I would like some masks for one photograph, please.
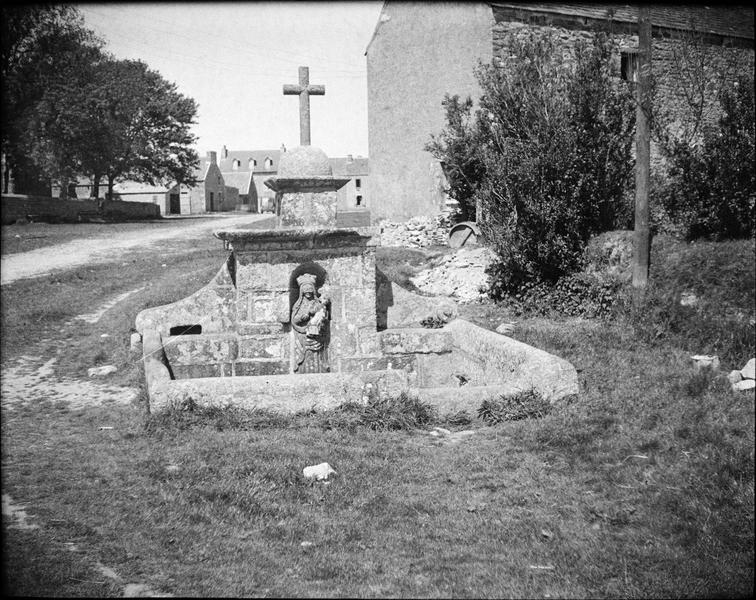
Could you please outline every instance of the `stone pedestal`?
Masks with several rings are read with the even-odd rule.
[[[377,338],[375,249],[379,242],[377,230],[365,229],[285,229],[261,231],[249,230],[216,231],[214,235],[225,242],[226,248],[232,251],[233,262],[230,266],[235,283],[235,329],[238,336],[238,357],[234,365],[234,375],[244,375],[294,372],[293,339],[290,320],[292,308],[297,299],[297,278],[306,272],[315,275],[320,295],[331,299],[331,313],[329,355],[331,372],[360,371],[378,367],[382,355]]]

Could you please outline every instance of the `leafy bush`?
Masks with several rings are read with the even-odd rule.
[[[717,125],[703,127],[702,143],[692,143],[688,140],[670,135],[662,136],[662,147],[668,163],[668,177],[657,186],[657,195],[664,212],[661,218],[670,221],[687,239],[708,238],[717,240],[749,237],[756,235],[756,183],[754,142],[756,135],[754,108],[754,78],[741,75],[733,85],[721,88],[718,97],[723,112]]]
[[[490,426],[507,421],[513,421],[531,418],[539,418],[545,416],[550,410],[550,404],[535,390],[531,389],[511,396],[501,396],[496,399],[487,399],[482,402],[477,415]]]
[[[452,194],[458,193],[475,200],[481,206],[480,228],[499,258],[491,271],[491,295],[495,300],[516,292],[524,283],[553,282],[579,268],[583,247],[591,234],[627,226],[632,212],[627,191],[633,166],[631,148],[634,120],[631,94],[625,85],[612,77],[610,58],[616,48],[604,34],[596,34],[591,43],[578,42],[573,51],[563,52],[562,42],[551,33],[530,32],[508,37],[509,56],[499,65],[481,65],[476,73],[483,92],[474,120],[471,116],[472,102],[446,97],[447,129],[438,137],[427,148],[446,165]]]
[[[544,282],[532,282],[523,284],[516,293],[508,297],[508,303],[517,315],[529,314],[543,316],[558,315],[592,318],[597,317],[610,317],[616,315],[627,303],[622,281],[612,278],[607,278],[581,272],[564,277],[555,284],[548,284]]]

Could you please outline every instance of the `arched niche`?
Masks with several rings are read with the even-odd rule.
[[[299,295],[299,287],[297,281],[298,277],[305,273],[310,273],[316,276],[316,281],[315,285],[318,290],[323,286],[327,279],[327,272],[323,267],[312,261],[308,261],[297,266],[292,272],[289,279],[289,308],[290,312],[297,300]]]

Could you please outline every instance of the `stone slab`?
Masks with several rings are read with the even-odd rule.
[[[237,357],[237,340],[235,334],[201,334],[197,335],[169,336],[163,338],[163,349],[170,365],[187,365],[216,363],[234,361]]]
[[[238,408],[248,410],[262,409],[291,414],[302,411],[331,409],[347,402],[363,402],[368,391],[383,396],[397,396],[407,389],[407,373],[399,370],[343,374],[339,373],[291,375],[274,375],[258,377],[241,376],[217,378],[202,378],[161,382],[151,390],[150,410],[154,413],[171,410],[182,410],[190,407],[211,408]]]
[[[573,365],[561,358],[519,341],[482,328],[462,319],[455,319],[441,330],[451,332],[454,339],[455,352],[460,352],[476,361],[484,371],[486,385],[506,385],[526,390],[532,388],[553,404],[579,392],[577,372]]]
[[[414,353],[418,354],[437,353],[447,353],[452,351],[454,340],[452,334],[441,329],[411,328],[404,329],[386,330],[378,334],[381,351],[385,354],[401,354]]]

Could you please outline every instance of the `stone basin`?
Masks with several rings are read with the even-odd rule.
[[[186,298],[164,306],[146,309],[137,315],[136,328],[142,337],[142,351],[151,412],[199,407],[266,409],[284,413],[329,409],[347,402],[365,402],[372,397],[396,397],[403,391],[435,406],[442,415],[465,410],[474,415],[483,401],[534,389],[554,405],[578,392],[577,372],[568,361],[459,318],[436,330],[420,327],[420,320],[447,304],[449,299],[423,297],[401,289],[386,278],[375,266],[375,248],[381,242],[374,228],[315,228],[301,227],[270,230],[215,231],[230,255],[211,282]],[[328,348],[325,372],[297,372],[295,332],[292,328],[292,313],[298,293],[298,280],[305,273],[330,303]]]

